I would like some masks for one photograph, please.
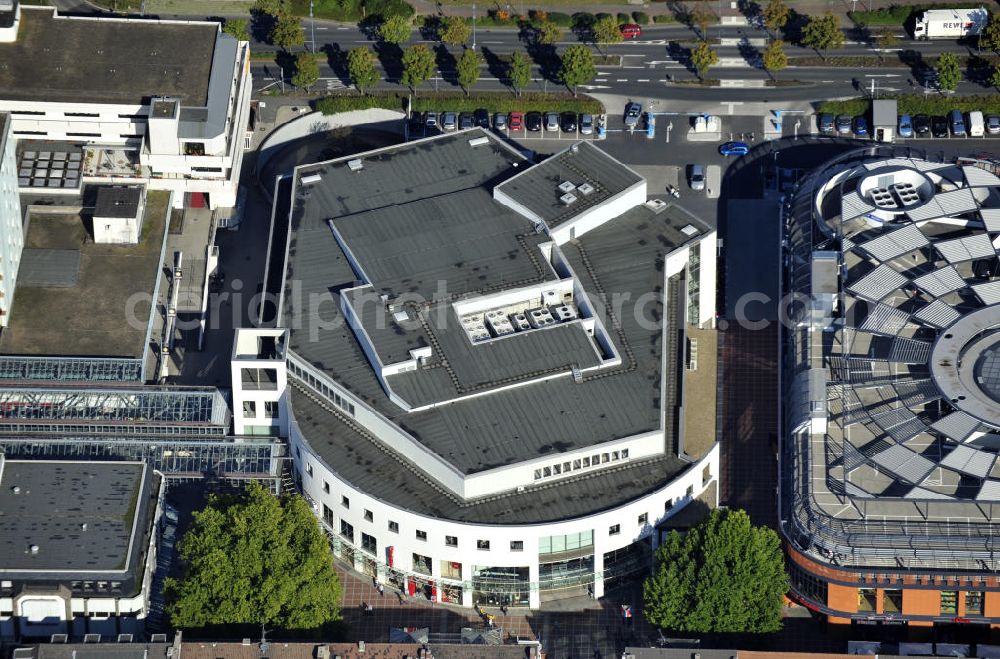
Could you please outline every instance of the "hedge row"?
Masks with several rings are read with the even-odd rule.
[[[527,93],[518,99],[506,91],[493,94],[484,93],[466,97],[460,93],[444,93],[431,96],[417,96],[412,98],[412,109],[416,111],[460,112],[486,108],[491,112],[536,111],[573,112],[595,114],[603,113],[604,109],[600,102],[585,96],[574,97],[568,94]],[[405,110],[406,94],[380,93],[365,96],[355,95],[335,95],[322,97],[313,103],[314,109],[326,114],[377,108]]]
[[[902,25],[914,14],[929,9],[952,8],[956,5],[941,3],[924,3],[926,4],[896,5],[870,11],[852,11],[847,13],[848,18],[858,25],[866,26],[889,25]]]
[[[678,22],[678,19],[672,15],[665,15],[655,15],[652,20],[656,24],[674,24]]]
[[[1000,95],[970,96],[941,96],[903,95],[897,97],[898,113],[914,115],[920,114],[937,115],[944,115],[955,109],[965,112],[978,110],[988,114],[1000,114]],[[871,102],[867,99],[859,98],[842,101],[827,101],[820,104],[819,111],[824,113],[858,115],[868,113]]]
[[[319,18],[344,22],[358,22],[364,20],[370,20],[379,21],[395,15],[399,15],[409,18],[415,16],[415,9],[403,0],[313,0],[314,17]],[[310,0],[291,0],[292,13],[299,16],[310,16]]]
[[[348,95],[326,96],[316,100],[313,104],[314,109],[328,115],[343,112],[380,108],[395,110],[405,110],[405,96],[394,94],[379,94],[377,95]]]

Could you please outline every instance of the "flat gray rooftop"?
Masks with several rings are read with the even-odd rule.
[[[137,215],[139,206],[142,200],[143,190],[142,186],[99,186],[97,191],[94,216],[105,218],[133,218]]]
[[[31,213],[25,238],[25,255],[37,250],[77,251],[79,262],[76,282],[67,282],[66,277],[35,286],[37,279],[16,285],[9,326],[0,331],[0,355],[138,357],[144,355],[146,330],[151,311],[148,297],[132,306],[131,298],[138,294],[152,295],[157,280],[167,211],[168,194],[162,190],[148,193],[140,243],[136,246],[95,244],[84,218],[76,214]],[[66,267],[49,273],[54,276],[67,273]]]
[[[143,498],[153,482],[148,469],[143,463],[115,462],[79,462],[6,460],[0,478],[0,575],[15,570],[30,570],[51,573],[70,572],[123,571],[126,566],[137,514],[144,514]],[[33,545],[39,547],[34,555],[29,548]]]
[[[576,143],[575,150],[565,151],[555,155],[499,186],[499,190],[544,220],[549,227],[553,228],[579,213],[587,206],[594,206],[624,191],[642,180],[640,176],[612,158],[588,141]],[[579,191],[574,191],[577,201],[568,206],[559,200],[562,193],[557,187],[566,180],[579,188],[580,184],[589,183],[594,191],[586,195]]]
[[[669,347],[664,348],[661,320],[679,328],[686,318],[683,310],[652,303],[638,316],[630,307],[618,319],[596,309],[622,362],[574,379],[570,374],[409,414],[389,401],[353,332],[340,317],[339,296],[357,282],[348,255],[337,246],[327,220],[340,227],[342,220],[334,215],[337,204],[347,210],[348,220],[363,211],[368,219],[384,217],[400,234],[371,225],[356,228],[365,238],[352,256],[363,265],[367,261],[358,254],[370,250],[380,272],[391,272],[392,292],[405,285],[401,273],[410,266],[419,274],[410,283],[421,291],[432,290],[441,276],[461,292],[480,291],[476,286],[555,279],[537,247],[544,234],[529,233],[513,244],[509,236],[478,229],[507,260],[493,261],[468,227],[477,226],[472,216],[491,218],[515,232],[530,223],[509,218],[503,206],[488,197],[492,186],[525,166],[499,146],[468,147],[468,138],[482,134],[476,131],[390,149],[386,157],[364,158],[361,171],[352,171],[343,163],[307,169],[321,172],[322,179],[298,188],[294,195],[283,312],[285,325],[291,327],[290,348],[466,474],[602,443],[659,428],[662,413],[667,415],[667,454],[673,454],[676,383],[660,386],[664,356],[668,373],[674,373],[679,353],[674,333],[668,332]],[[364,304],[365,313],[382,316],[383,325],[372,338],[381,356],[404,359],[410,349],[435,341],[435,353],[446,356],[448,365],[432,361],[415,371],[389,376],[392,389],[420,402],[461,395],[511,379],[558,370],[570,364],[593,366],[593,349],[579,342],[569,323],[472,346],[461,327],[413,330],[394,326],[391,316],[374,304]],[[665,254],[713,229],[697,220],[639,206],[561,248],[587,292],[629,295],[632,300],[664,288],[662,261]],[[384,450],[374,446],[371,460],[359,458],[358,442],[345,431],[337,435],[335,414],[297,394],[294,412],[307,438],[313,439],[330,466],[368,492],[376,484],[412,482],[412,469],[400,470],[391,463],[375,469]],[[558,519],[613,505],[623,485],[616,481],[594,497],[579,495],[548,511],[531,507],[518,520]],[[408,217],[410,206],[426,204],[434,195],[437,208],[451,208],[468,231],[451,231],[444,216],[422,215],[423,223]],[[421,499],[404,487],[393,500],[406,507],[410,499],[423,510],[437,510],[438,489]],[[465,282],[469,251],[483,254],[482,283]],[[679,460],[663,459],[654,480],[661,485],[684,465]],[[467,513],[437,511],[457,518],[491,520],[496,510],[472,507]],[[413,246],[425,245],[432,255],[426,261],[404,253],[394,260],[393,251],[405,252],[407,238]],[[385,167],[389,180],[355,184],[363,173]],[[641,468],[628,475],[648,490],[654,485],[638,477]],[[390,245],[386,255],[375,254],[379,238]],[[391,210],[366,213],[378,202],[391,205]],[[691,237],[679,230],[689,224],[699,230]],[[326,301],[307,307],[311,295]],[[449,197],[474,201],[453,205]],[[391,479],[383,469],[401,471]],[[433,317],[437,302],[424,310]],[[321,320],[319,332],[306,329]],[[359,462],[358,470],[347,470],[347,464]],[[366,330],[374,318],[364,317]]]
[[[169,24],[151,20],[85,19],[53,16],[53,9],[22,6],[21,20],[17,42],[0,44],[0,99],[49,102],[108,103],[141,105],[152,96],[161,95],[178,97],[184,106],[206,106],[210,74],[218,27],[216,23]]]

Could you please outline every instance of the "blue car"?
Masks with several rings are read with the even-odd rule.
[[[914,132],[913,123],[910,115],[900,115],[898,127],[899,136],[905,138],[913,137]]]
[[[863,116],[856,116],[853,121],[853,131],[856,136],[862,137],[868,135],[866,118]]]
[[[750,150],[748,144],[741,142],[727,142],[719,147],[719,153],[724,156],[742,156],[747,154]]]

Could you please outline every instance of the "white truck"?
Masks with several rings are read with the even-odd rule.
[[[918,39],[957,39],[979,35],[989,20],[989,12],[983,7],[978,8],[962,8],[925,10],[917,15],[914,30],[914,37]]]

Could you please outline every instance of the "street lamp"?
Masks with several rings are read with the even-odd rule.
[[[312,52],[315,53],[315,35],[314,12],[313,8],[314,0],[310,0],[310,10],[311,34],[311,40]]]
[[[472,9],[472,35],[473,41],[472,48],[475,52],[476,46],[476,6],[473,2]]]

